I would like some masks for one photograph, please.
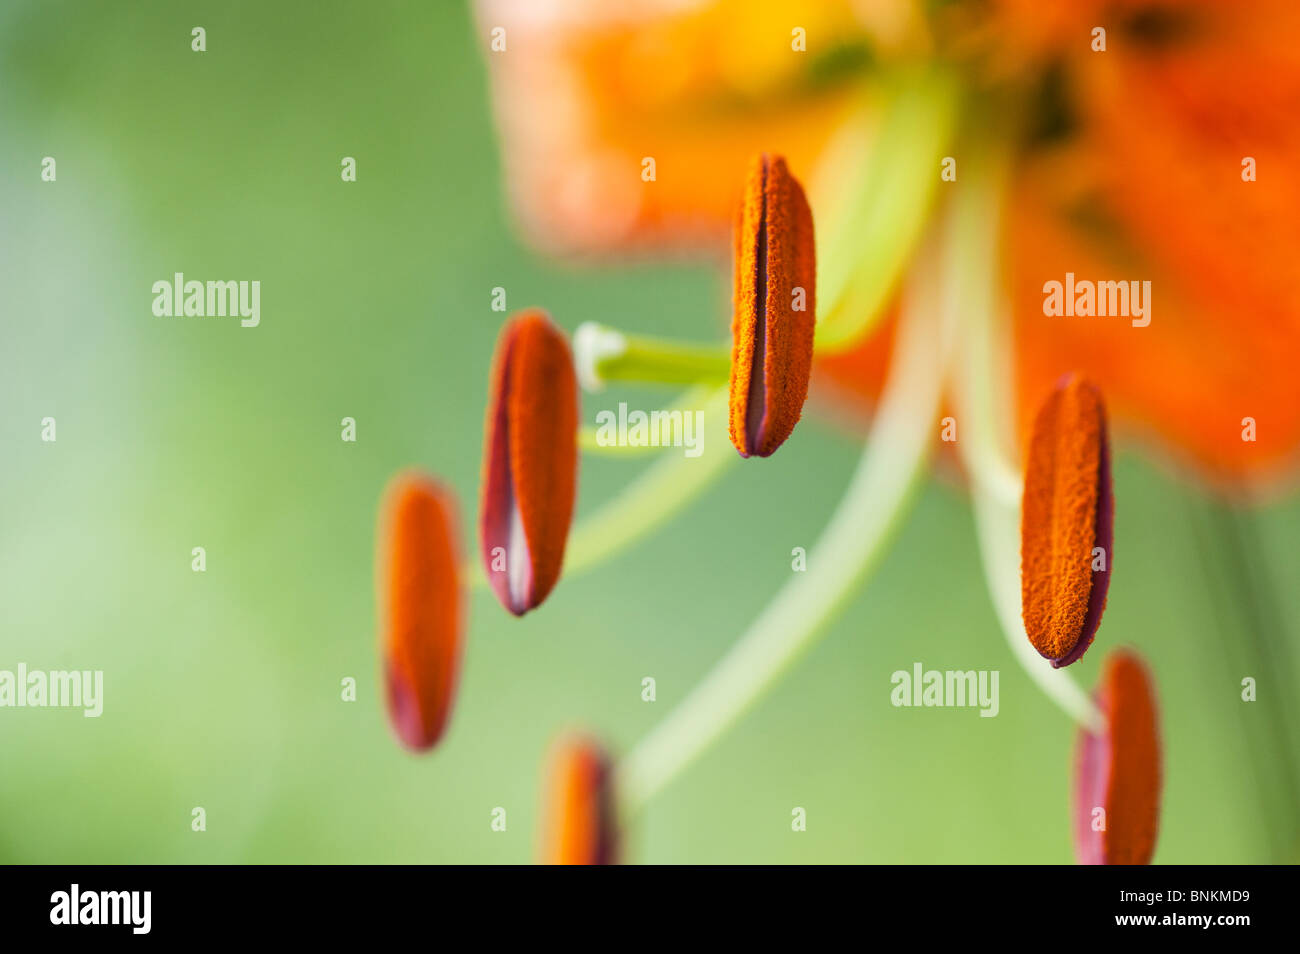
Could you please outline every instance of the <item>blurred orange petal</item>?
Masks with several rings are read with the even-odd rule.
[[[510,199],[530,240],[560,253],[604,253],[651,248],[724,248],[748,157],[764,149],[782,153],[795,168],[808,170],[855,100],[861,78],[854,74],[875,45],[904,30],[910,3],[892,5],[904,12],[863,22],[847,0],[799,6],[767,0],[725,0],[721,2],[539,3],[492,0],[478,4],[483,34],[498,26],[506,30],[507,50],[487,53]],[[792,29],[806,30],[806,52],[792,50]],[[647,157],[654,160],[654,181],[642,179]]]
[[[1116,416],[1166,446],[1219,484],[1276,475],[1295,465],[1300,438],[1300,389],[1294,367],[1300,348],[1300,293],[1289,265],[1300,256],[1300,184],[1286,171],[1300,166],[1300,135],[1292,119],[1300,113],[1300,62],[1290,41],[1300,27],[1300,6],[1262,1],[1250,11],[1191,4],[1178,7],[1182,18],[1165,27],[1171,38],[1146,42],[1112,36],[1106,54],[1078,53],[1071,64],[1079,134],[1063,154],[1045,154],[1030,165],[1010,201],[1007,263],[1015,307],[1019,387],[1023,399],[1044,393],[1064,370],[1077,369],[1099,384]],[[1139,329],[1118,318],[1052,318],[1042,315],[1043,282],[1062,279],[1067,270],[1089,279],[1140,279],[1152,281],[1151,324]],[[1258,182],[1242,181],[1244,156],[1257,158]],[[1256,441],[1242,440],[1246,417],[1256,420]],[[1025,400],[1020,407],[1022,429],[1027,428],[1034,408]]]

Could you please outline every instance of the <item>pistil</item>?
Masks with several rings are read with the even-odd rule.
[[[729,379],[730,355],[726,343],[692,343],[640,335],[630,335],[596,322],[586,322],[574,332],[574,356],[578,378],[586,392],[599,392],[607,383],[617,381],[663,385],[690,384],[723,384]]]

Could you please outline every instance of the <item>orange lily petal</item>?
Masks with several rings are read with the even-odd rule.
[[[411,750],[426,750],[435,745],[443,734],[453,699],[460,665],[465,595],[460,576],[455,499],[449,491],[432,479],[413,471],[395,476],[385,493],[380,526],[379,592],[381,644],[388,715],[395,735]]]
[[[1154,852],[1158,829],[1161,788],[1161,750],[1152,678],[1137,654],[1121,649],[1107,655],[1095,700],[1108,721],[1102,734],[1080,731],[1075,779],[1074,828],[1076,851],[1081,864],[1149,864]]]
[[[570,736],[558,741],[551,754],[548,771],[549,793],[543,816],[544,836],[541,859],[544,864],[577,865],[612,864],[616,862],[617,832],[610,781],[611,776],[609,759],[597,743],[583,736]]]
[[[578,406],[577,382],[567,339],[542,311],[534,309],[521,312],[503,327],[495,353],[487,415],[480,520],[482,551],[488,580],[504,607],[520,616],[545,600],[559,578],[576,495]]]
[[[1300,256],[1300,185],[1288,171],[1300,164],[1300,133],[1291,119],[1300,109],[1300,68],[1291,41],[1300,27],[1300,9],[1294,3],[1254,0],[1250,4],[1164,3],[1111,18],[1107,53],[1094,54],[1077,42],[1067,66],[1076,133],[1059,149],[1036,155],[1021,173],[1008,222],[1010,276],[1015,302],[1019,386],[1023,395],[1041,394],[1065,369],[1077,369],[1102,387],[1115,418],[1157,441],[1214,483],[1225,486],[1275,480],[1300,463],[1300,395],[1293,366],[1300,349],[1300,290],[1291,279],[1290,263]],[[1050,318],[1042,315],[1043,282],[1062,279],[1067,270],[1087,279],[1143,279],[1152,281],[1153,316],[1149,327],[1134,328],[1121,318]],[[1257,160],[1258,182],[1242,181],[1242,158]],[[1256,440],[1243,440],[1244,418],[1257,420]],[[1021,405],[1021,425],[1028,426],[1034,407]]]
[[[530,240],[564,254],[608,254],[632,249],[723,248],[741,190],[735,174],[756,151],[775,147],[800,169],[807,169],[851,110],[860,107],[860,79],[853,68],[881,44],[894,42],[908,29],[911,3],[864,23],[851,0],[828,0],[801,8],[793,19],[788,4],[767,0],[730,0],[698,5],[646,0],[628,3],[582,2],[543,4],[482,0],[479,21],[485,32],[498,25],[506,30],[507,52],[488,55],[510,198]],[[806,29],[808,52],[792,51],[793,27]],[[647,156],[655,160],[655,179],[643,179]]]
[[[735,234],[735,288],[729,409],[730,438],[742,457],[770,455],[787,439],[801,415],[812,365],[815,322],[815,252],[811,212],[799,182],[789,172],[783,158],[758,155],[750,164]]]

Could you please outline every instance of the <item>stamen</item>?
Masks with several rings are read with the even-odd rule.
[[[1113,535],[1113,503],[1105,413],[1100,393],[1090,382],[1070,375],[1050,394],[1036,418],[1027,458],[1021,526],[1023,609],[1026,632],[1035,649],[1059,668],[1077,661],[1092,642],[1104,611],[1111,570]]]
[[[1156,704],[1150,673],[1137,654],[1120,649],[1107,655],[1096,698],[1107,719],[1100,731],[1082,730],[1079,735],[1074,798],[1074,832],[1077,855],[1081,864],[1148,864],[1152,858],[1157,837],[1162,780],[1160,745]]]
[[[766,351],[767,303],[767,263],[768,253],[766,192],[768,172],[768,159],[764,155],[761,159],[762,170],[758,188],[761,204],[757,229],[757,247],[754,254],[753,285],[745,290],[753,305],[751,338],[752,342],[748,356],[748,390],[744,426],[746,448],[759,447],[762,429],[767,417],[765,381],[769,368]],[[744,258],[737,258],[736,268],[741,269]],[[739,281],[748,283],[751,277],[746,273]],[[741,456],[749,456],[742,448]]]
[[[390,725],[402,744],[420,752],[434,746],[444,733],[453,698],[460,663],[465,595],[457,571],[456,508],[453,496],[435,481],[416,472],[395,476],[385,493],[382,507],[377,582],[384,680]]]
[[[614,864],[617,860],[617,826],[610,783],[610,762],[603,749],[591,739],[574,735],[560,740],[552,751],[548,773],[550,789],[542,817],[544,826],[541,859],[542,864],[571,865],[595,865]]]
[[[523,311],[503,328],[494,361],[486,426],[480,528],[485,575],[504,606],[518,616],[542,603],[558,579],[563,561],[576,490],[578,409],[576,380],[566,339],[542,311]]]
[[[811,372],[815,326],[815,254],[812,217],[800,183],[791,176],[782,157],[758,156],[751,164],[746,181],[735,234],[735,287],[730,388],[730,438],[742,457],[770,455],[786,440],[801,416]]]
[[[1001,166],[997,158],[971,157],[964,186],[954,198],[953,235],[944,269],[951,283],[944,306],[962,313],[961,361],[955,364],[954,398],[961,431],[957,447],[970,483],[977,535],[986,582],[998,621],[1013,655],[1038,688],[1069,717],[1082,726],[1097,728],[1103,718],[1087,694],[1064,672],[1047,667],[1028,641],[1021,615],[1020,546],[1020,480],[1006,452],[1012,399],[1008,386],[1011,370],[1009,335],[995,285]]]

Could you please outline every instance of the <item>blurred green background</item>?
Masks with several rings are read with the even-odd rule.
[[[774,459],[734,468],[689,511],[602,569],[564,582],[540,611],[515,621],[483,590],[475,592],[459,699],[445,744],[425,758],[405,754],[389,735],[378,694],[372,573],[374,519],[381,487],[396,469],[414,463],[441,475],[461,495],[464,547],[472,541],[488,364],[502,315],[489,309],[491,288],[506,286],[511,309],[542,303],[569,330],[587,318],[687,338],[722,332],[727,278],[706,264],[573,271],[541,259],[519,244],[504,206],[478,27],[459,3],[4,3],[0,21],[0,668],[105,670],[104,716],[87,720],[76,710],[0,709],[0,861],[24,862],[526,862],[534,858],[542,756],[557,731],[582,725],[626,751],[705,673],[790,572],[790,548],[813,543],[857,460],[853,437],[812,415]],[[983,586],[967,499],[954,483],[933,481],[876,576],[817,647],[757,709],[651,804],[627,837],[627,860],[649,862],[1068,862],[1072,727],[1018,669],[999,632]],[[1156,671],[1167,751],[1159,862],[1297,861],[1297,497],[1244,513],[1216,504],[1128,445],[1117,459],[1117,566],[1099,646],[1073,671],[1090,687],[1106,646],[1135,644]],[[243,330],[234,319],[155,319],[150,285],[178,270],[195,279],[260,279],[262,326]],[[1000,669],[1001,713],[891,707],[890,674],[917,661],[932,669]],[[644,461],[591,460],[582,467],[579,514],[589,513],[640,471]],[[670,399],[632,391],[586,401],[589,422],[599,407]],[[358,183],[340,182],[341,157],[357,157]],[[1240,679],[1258,679],[1259,702],[1240,702]],[[206,27],[208,52],[190,52],[190,29]],[[340,701],[340,679],[356,677],[359,701]],[[658,702],[641,702],[641,678],[657,678]],[[207,573],[190,571],[193,546],[207,548]],[[340,441],[342,417],[356,418],[358,442]],[[807,832],[791,832],[790,809],[807,809]],[[57,183],[40,181],[45,155],[57,158]],[[43,417],[57,418],[57,443],[41,442]],[[192,807],[206,808],[207,831],[191,832]],[[507,808],[507,832],[491,831],[494,807]]]

